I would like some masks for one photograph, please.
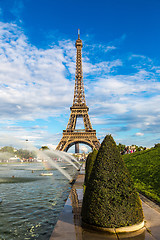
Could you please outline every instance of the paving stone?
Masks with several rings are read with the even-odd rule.
[[[145,222],[146,228],[147,228],[149,233],[157,240],[160,240],[160,214],[156,209],[152,208],[147,204],[144,202],[142,202],[143,209],[145,218]]]

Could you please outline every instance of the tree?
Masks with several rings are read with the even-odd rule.
[[[43,146],[39,149],[43,151],[45,150],[49,150],[48,146]]]
[[[120,143],[117,145],[117,147],[120,153],[123,152],[126,146]]]
[[[92,170],[94,163],[98,152],[95,148],[93,151],[94,152],[89,153],[89,154],[86,160],[85,173],[85,178],[84,183],[86,187],[89,180]]]
[[[36,157],[36,153],[34,151],[30,151],[22,149],[19,149],[19,151],[18,149],[16,153],[18,157],[27,159]]]
[[[142,151],[143,149],[143,147],[141,146],[137,148],[137,151]]]
[[[115,228],[133,225],[139,223],[143,221],[143,213],[141,203],[138,194],[135,189],[134,185],[131,179],[128,171],[123,161],[121,156],[111,135],[107,135],[102,143],[97,155],[85,192],[83,200],[82,209],[82,222],[95,226],[106,228]]]
[[[14,148],[10,146],[4,146],[6,147],[2,147],[0,150],[0,152],[4,152],[13,153],[15,152]]]
[[[156,143],[158,144],[155,144],[154,148],[156,148],[160,147],[160,143]]]

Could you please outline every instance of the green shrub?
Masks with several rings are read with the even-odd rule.
[[[85,174],[84,185],[86,185],[88,178],[88,169],[89,163],[91,158],[92,152],[90,152],[87,157],[85,165]]]
[[[82,221],[91,225],[97,226],[105,228],[116,228],[121,227],[128,226],[142,222],[143,218],[143,213],[141,203],[138,194],[135,189],[126,167],[111,135],[107,135],[102,143],[97,155],[91,174],[90,178],[87,185],[83,200],[82,209]]]
[[[84,185],[86,185],[86,187],[89,180],[93,166],[98,152],[95,148],[91,154],[90,152],[86,160],[85,172],[85,176]]]

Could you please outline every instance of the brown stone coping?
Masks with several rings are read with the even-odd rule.
[[[131,225],[133,226],[129,226],[117,228],[105,228],[92,225],[88,224],[84,222],[82,222],[82,227],[88,228],[91,229],[105,232],[114,233],[127,233],[137,231],[143,228],[144,226],[144,221],[140,222],[142,223]]]

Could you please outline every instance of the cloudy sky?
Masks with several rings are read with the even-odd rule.
[[[135,144],[150,147],[160,141],[160,33],[159,29],[160,23],[160,0],[101,0],[97,1],[85,0],[80,1],[68,0],[0,0],[0,146],[7,145],[14,145],[15,141],[23,141],[27,139],[36,146],[47,145],[57,145],[62,136],[62,131],[66,128],[70,113],[70,106],[72,105],[74,88],[76,51],[75,44],[77,37],[77,29],[80,28],[83,45],[83,74],[85,89],[86,101],[89,108],[89,114],[93,128],[97,130],[97,137],[102,141],[105,135],[109,133],[113,135],[117,143],[122,143],[128,145]]]

